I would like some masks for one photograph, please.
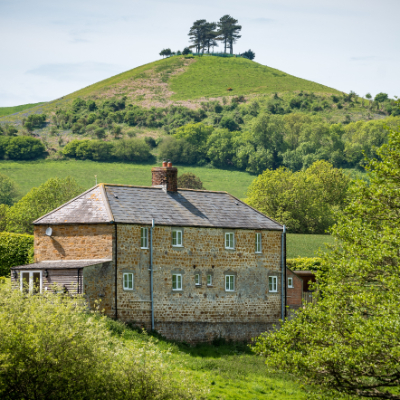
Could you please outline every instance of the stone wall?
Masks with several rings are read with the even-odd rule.
[[[113,239],[114,225],[108,224],[89,224],[85,225],[81,224],[70,225],[52,225],[53,232],[51,238],[45,234],[47,226],[38,225],[34,227],[34,238],[35,262],[39,262],[49,260],[60,260],[103,259],[112,258],[113,250]]]
[[[280,261],[281,232],[271,231],[262,231],[262,254],[255,254],[255,233],[261,231],[247,230],[231,230],[211,228],[183,228],[183,247],[172,247],[172,227],[158,226],[154,228],[153,240],[155,329],[168,338],[192,342],[210,340],[219,336],[235,340],[247,340],[259,334],[278,322],[281,317],[281,278]],[[150,329],[151,317],[149,258],[149,249],[140,249],[140,226],[118,224],[118,316],[122,319]],[[123,272],[132,272],[134,276],[134,290],[123,290]],[[172,273],[181,273],[183,278],[183,286],[181,291],[172,291]],[[226,250],[224,244],[226,232],[235,232],[235,250]],[[234,292],[225,292],[225,274],[235,275],[236,285]],[[272,294],[268,289],[268,276],[278,276],[278,291]],[[201,274],[201,286],[195,286],[195,274]],[[207,274],[212,275],[213,286],[206,285]]]

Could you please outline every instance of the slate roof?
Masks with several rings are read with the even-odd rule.
[[[280,230],[284,229],[281,225],[226,192],[217,192],[201,190],[180,189],[176,192],[165,192],[159,187],[145,187],[121,185],[100,184],[60,207],[35,221],[34,224],[44,224],[48,225],[70,223],[122,223],[143,224],[150,225],[153,218],[156,225],[230,228]]]
[[[24,265],[12,267],[11,269],[20,270],[38,269],[36,270],[49,269],[51,270],[56,269],[74,269],[81,268],[94,265],[102,264],[106,262],[111,262],[111,259],[98,259],[96,260],[93,259],[89,260],[57,260],[45,261]]]

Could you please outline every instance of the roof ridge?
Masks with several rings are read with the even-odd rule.
[[[162,189],[161,187],[153,186],[148,186],[132,185],[124,184],[102,183],[101,185],[114,187],[123,187],[136,188],[155,189]],[[196,189],[182,188],[178,188],[178,191],[190,191],[203,192],[220,193],[229,194],[228,192],[224,191],[216,191],[204,189]]]
[[[63,204],[42,216],[32,222],[32,224],[34,224],[38,222],[44,218],[50,215],[64,207],[74,201],[80,198],[96,188],[97,187],[100,185],[96,185],[92,187],[79,195],[75,197],[69,201]]]

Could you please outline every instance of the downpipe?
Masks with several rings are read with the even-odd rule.
[[[281,270],[282,268],[281,275],[281,317],[283,323],[285,319],[286,301],[286,254],[285,250],[286,238],[286,227],[284,224],[281,240]]]
[[[152,219],[152,225],[150,229],[150,291],[151,311],[151,330],[154,331],[154,309],[153,288],[153,235],[154,223],[154,219]]]

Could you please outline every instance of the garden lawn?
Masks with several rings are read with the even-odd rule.
[[[95,174],[99,183],[110,183],[147,186],[151,186],[151,168],[160,164],[151,164],[104,163],[85,160],[86,161],[70,160],[68,161],[48,161],[24,162],[0,161],[0,173],[6,175],[16,182],[20,190],[21,195],[25,195],[32,187],[36,187],[53,177],[63,178],[67,176],[73,177],[85,190],[95,185]],[[225,170],[200,167],[184,167],[178,166],[178,175],[188,172],[192,172],[200,177],[206,190],[226,191],[236,197],[244,199],[248,187],[255,177],[247,172]]]
[[[316,257],[319,250],[324,251],[328,250],[325,244],[333,244],[333,237],[329,235],[305,234],[287,234],[287,258],[308,257]]]

